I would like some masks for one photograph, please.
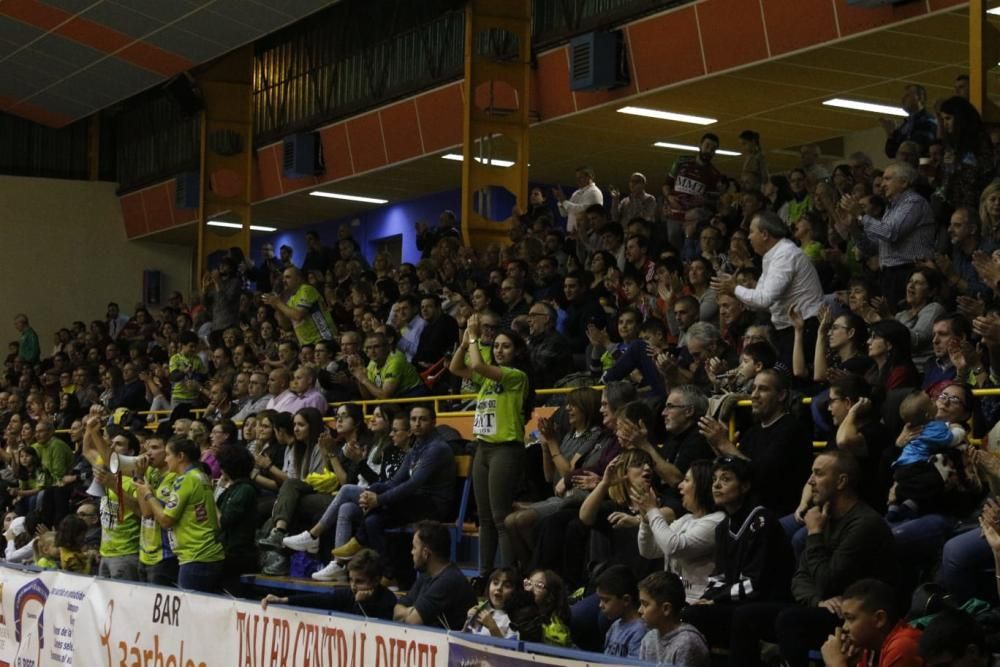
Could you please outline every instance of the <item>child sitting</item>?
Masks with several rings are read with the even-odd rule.
[[[921,502],[926,507],[928,502],[940,497],[945,488],[945,479],[932,460],[937,455],[952,447],[956,446],[965,439],[965,431],[959,426],[950,426],[946,422],[935,419],[937,412],[935,404],[925,392],[915,391],[903,400],[900,407],[900,416],[905,424],[896,444],[903,449],[892,466],[893,470],[894,485],[889,504],[887,518],[891,523],[921,514]]]
[[[642,640],[647,630],[646,624],[638,614],[638,589],[636,577],[628,566],[617,565],[609,568],[597,578],[595,585],[601,611],[612,623],[605,637],[604,655],[638,658]]]
[[[298,606],[344,612],[366,617],[392,621],[397,600],[395,594],[380,583],[383,573],[379,555],[371,549],[362,549],[352,559],[347,566],[350,588],[336,588],[331,593],[303,594],[281,597],[270,594],[261,600],[261,607],[266,610],[269,603],[288,604]]]
[[[58,548],[60,569],[81,574],[91,574],[93,563],[96,559],[96,552],[85,547],[85,541],[88,529],[86,522],[74,514],[69,514],[62,519],[55,535],[56,544]]]
[[[517,585],[518,576],[514,568],[502,567],[494,570],[489,579],[487,599],[481,604],[470,609],[464,631],[482,635],[527,641],[542,641],[541,619],[534,601],[534,596]]]
[[[821,651],[824,664],[830,667],[907,665],[923,665],[919,650],[921,632],[907,624],[899,611],[897,595],[893,588],[883,582],[873,579],[863,579],[849,586],[842,596],[843,627],[837,629],[823,645]]]
[[[56,544],[55,534],[50,531],[43,534],[36,539],[33,546],[34,556],[34,564],[38,567],[44,569],[59,569],[59,550]]]
[[[532,572],[530,576],[524,580],[524,589],[533,594],[535,604],[541,617],[542,633],[542,641],[546,644],[566,647],[571,645],[569,625],[570,613],[565,585],[560,576],[551,570],[543,570],[539,569]]]
[[[685,601],[685,588],[678,575],[668,572],[656,572],[643,579],[639,584],[640,613],[649,630],[642,639],[639,654],[639,660],[654,662],[659,665],[682,665],[686,667],[708,667],[710,663],[708,648],[704,637],[694,626],[680,622],[681,611]]]

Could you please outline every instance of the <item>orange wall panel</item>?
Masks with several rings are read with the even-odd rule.
[[[167,181],[142,191],[141,196],[146,215],[148,230],[152,232],[169,228],[174,225],[173,214],[173,202],[168,196]]]
[[[257,153],[257,173],[259,177],[259,197],[268,198],[283,194],[280,163],[281,143],[262,148]]]
[[[412,98],[385,108],[379,112],[388,160],[391,163],[415,157],[422,154],[422,149],[416,103]]]
[[[147,229],[141,194],[137,192],[128,194],[120,197],[119,200],[122,211],[123,220],[127,237],[132,238],[147,233]]]
[[[447,86],[417,97],[416,103],[425,152],[431,153],[461,143],[463,128],[463,111],[462,82],[457,82]]]
[[[347,131],[343,122],[324,128],[320,132],[326,169],[323,180],[327,181],[352,175],[355,171],[352,165],[352,159],[347,139]]]
[[[634,74],[640,90],[645,91],[705,75],[694,7],[687,7],[682,10],[663,14],[628,26],[630,49]]]
[[[381,124],[377,113],[370,113],[346,121],[346,126],[355,173],[369,171],[387,164],[385,144],[383,140]]]
[[[536,94],[533,106],[538,110],[541,120],[546,120],[571,113],[576,110],[569,86],[569,76],[567,56],[567,47],[563,47],[556,50],[540,55],[537,60],[536,80],[537,86],[535,90]]]
[[[708,72],[719,71],[767,58],[768,54],[761,11],[759,2],[744,0],[707,0],[694,6],[698,18]]]
[[[771,55],[775,56],[837,38],[837,25],[833,4],[829,2],[818,2],[809,6],[809,11],[804,11],[802,0],[763,0],[763,8]]]
[[[926,2],[914,2],[896,6],[889,6],[878,8],[867,8],[849,5],[847,0],[835,0],[837,7],[841,36],[846,36],[880,27],[901,20],[921,15],[927,12]]]

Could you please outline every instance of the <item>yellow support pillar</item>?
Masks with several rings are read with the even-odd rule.
[[[461,228],[465,244],[477,247],[508,240],[509,223],[490,220],[486,214],[490,186],[503,187],[514,195],[522,207],[526,207],[528,191],[528,146],[532,0],[470,0],[466,7],[464,60],[465,65]],[[516,57],[499,60],[477,53],[477,45],[492,32],[495,36],[502,30],[517,43]],[[514,164],[508,168],[492,165],[491,159],[513,160]],[[485,104],[477,107],[477,98]]]
[[[201,127],[200,188],[197,271],[199,279],[205,273],[207,256],[217,251],[239,246],[248,255],[250,243],[253,150],[252,101],[253,45],[248,45],[225,56],[213,64],[196,79],[204,103]],[[206,224],[210,218],[221,214],[242,226],[238,229],[210,227]]]
[[[1000,55],[1000,32],[989,22],[987,14],[988,4],[987,0],[969,0],[969,29],[970,101],[980,112],[984,122],[991,123],[1000,122],[1000,111],[988,96],[988,73],[996,64]]]

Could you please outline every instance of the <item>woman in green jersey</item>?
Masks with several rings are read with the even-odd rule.
[[[463,378],[478,374],[484,380],[477,397],[473,433],[476,438],[476,453],[472,470],[474,491],[480,518],[480,574],[486,578],[493,571],[498,545],[503,564],[514,563],[514,554],[503,522],[512,509],[514,495],[523,471],[524,449],[524,425],[532,410],[534,397],[531,382],[530,360],[525,340],[512,331],[501,331],[494,339],[492,364],[483,360],[478,343],[481,332],[480,315],[474,314],[469,319],[462,343],[453,357],[451,369]]]
[[[134,483],[142,513],[151,515],[160,525],[168,530],[169,543],[179,562],[178,585],[181,589],[211,592],[218,590],[223,570],[224,548],[217,538],[219,524],[212,483],[199,464],[201,453],[197,445],[189,439],[172,439],[167,443],[165,459],[168,471],[175,474],[170,494],[165,505],[155,502],[153,490],[144,480]]]

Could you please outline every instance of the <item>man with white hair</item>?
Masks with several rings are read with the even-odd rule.
[[[641,173],[635,172],[629,177],[629,195],[619,200],[620,194],[616,187],[609,188],[612,199],[611,206],[611,221],[626,223],[636,218],[641,218],[649,222],[655,221],[657,203],[656,197],[646,192],[647,178]]]
[[[888,203],[885,213],[880,220],[865,214],[861,203],[856,197],[845,197],[843,205],[861,226],[867,237],[878,244],[881,290],[890,307],[895,310],[905,296],[906,286],[910,274],[917,262],[935,257],[935,222],[933,212],[928,201],[918,194],[913,187],[918,178],[918,172],[910,163],[897,161],[890,164],[883,173],[883,185]]]
[[[711,280],[712,287],[721,293],[732,294],[751,309],[770,311],[772,323],[776,330],[775,341],[781,359],[791,369],[791,352],[794,340],[794,332],[788,312],[792,307],[802,316],[806,323],[804,334],[805,349],[813,349],[818,329],[817,315],[823,303],[823,291],[814,265],[789,237],[789,228],[775,213],[763,210],[754,216],[750,224],[749,241],[754,251],[763,258],[762,272],[756,287],[752,289],[737,285],[734,276],[721,273]]]

